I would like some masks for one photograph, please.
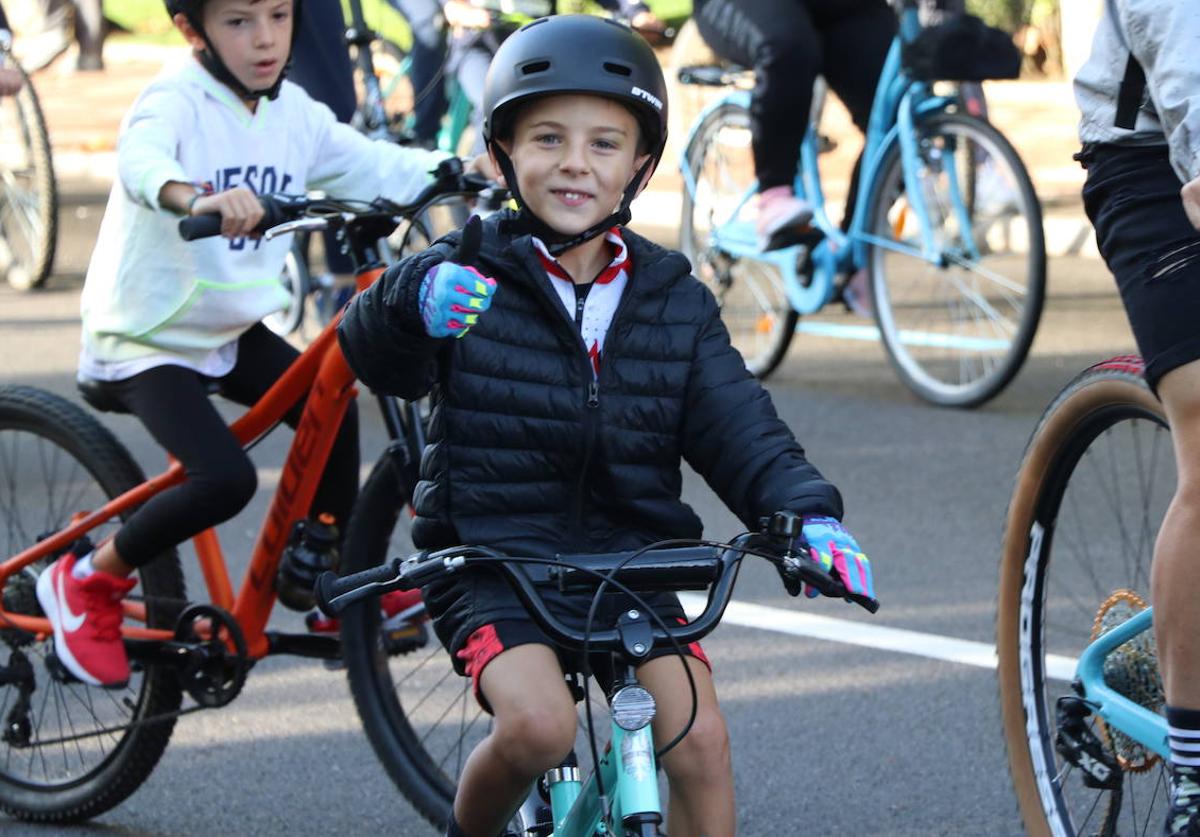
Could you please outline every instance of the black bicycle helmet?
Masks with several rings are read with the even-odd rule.
[[[230,87],[240,98],[251,100],[264,96],[271,100],[277,98],[291,61],[291,50],[294,46],[298,34],[301,0],[293,0],[293,26],[288,58],[283,69],[275,81],[270,87],[259,89],[251,89],[245,86],[229,69],[209,39],[203,25],[203,10],[206,0],[165,0],[166,10],[173,19],[176,14],[183,14],[191,25],[204,39],[206,47],[199,56],[202,65],[218,80]]]
[[[667,90],[661,67],[652,49],[638,33],[615,21],[590,15],[559,15],[538,19],[522,27],[503,42],[493,58],[487,74],[483,102],[484,115],[483,134],[488,147],[495,156],[514,197],[521,202],[512,162],[497,141],[507,135],[514,110],[520,103],[548,94],[581,93],[603,96],[624,103],[637,116],[649,158],[626,188],[619,211],[575,237],[565,238],[523,206],[522,211],[554,255],[602,234],[614,225],[627,223],[630,217],[630,205],[643,178],[654,171],[665,149],[667,130]]]

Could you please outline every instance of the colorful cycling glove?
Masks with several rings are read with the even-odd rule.
[[[811,556],[827,572],[842,583],[851,596],[867,600],[877,605],[870,562],[853,537],[838,520],[827,516],[805,515],[802,524],[802,536],[808,544]],[[818,596],[820,592],[811,586],[806,586],[805,593],[810,598]]]
[[[429,270],[423,279],[419,292],[419,301],[422,320],[429,336],[437,338],[452,336],[460,338],[476,323],[479,315],[490,307],[497,284],[495,279],[484,276],[473,267],[467,267],[451,262],[442,262]]]

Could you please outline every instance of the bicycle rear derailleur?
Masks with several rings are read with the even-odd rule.
[[[1107,749],[1102,741],[1088,727],[1087,720],[1092,711],[1088,703],[1081,698],[1067,695],[1059,698],[1056,705],[1056,726],[1055,749],[1062,758],[1082,772],[1084,785],[1093,789],[1120,790],[1123,778],[1123,771],[1117,760]]]

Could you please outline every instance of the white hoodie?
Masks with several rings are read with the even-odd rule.
[[[429,180],[429,173],[445,155],[369,140],[335,119],[329,108],[314,101],[299,86],[285,81],[276,100],[261,99],[254,114],[190,56],[183,66],[165,71],[143,91],[123,121],[118,147],[118,178],[112,188],[82,294],[83,338],[80,373],[103,380],[119,380],[161,364],[178,364],[214,376],[226,375],[236,363],[236,340],[253,324],[288,303],[279,279],[291,243],[289,235],[271,240],[213,238],[187,243],[178,235],[179,216],[158,206],[158,193],[168,181],[190,182],[219,192],[242,184],[259,193],[301,194],[317,188],[336,198],[369,200],[381,195],[401,203],[409,202]]]

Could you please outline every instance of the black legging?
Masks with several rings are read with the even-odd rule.
[[[755,70],[756,82],[751,101],[752,146],[760,190],[793,183],[797,169],[800,143],[807,127],[815,78],[821,74],[847,107],[855,124],[865,133],[876,85],[898,22],[885,0],[695,0],[693,15],[702,37],[716,53]]]
[[[204,377],[181,366],[164,365],[104,386],[141,420],[157,442],[181,462],[187,474],[186,481],[153,497],[137,510],[115,535],[115,546],[122,561],[138,567],[170,548],[234,516],[249,503],[257,487],[256,469],[209,398]],[[218,382],[222,396],[248,407],[264,394],[298,355],[297,350],[259,323],[239,338],[237,366]],[[343,533],[357,494],[360,462],[356,405],[352,402],[342,423],[309,513],[332,513]],[[284,418],[293,429],[300,419],[303,404],[298,404]]]

